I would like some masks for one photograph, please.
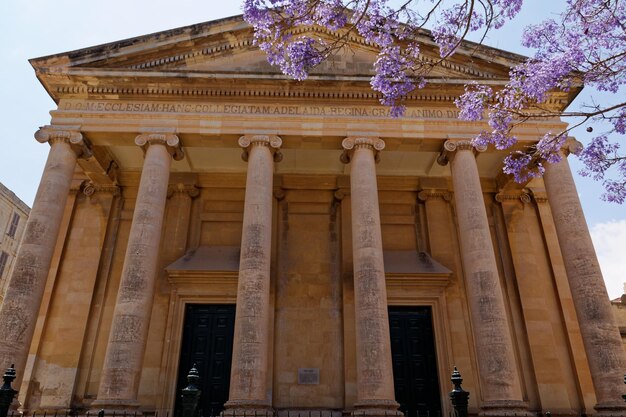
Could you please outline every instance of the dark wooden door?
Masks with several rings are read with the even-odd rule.
[[[395,392],[396,400],[407,417],[437,417],[441,415],[441,404],[435,347],[431,311],[430,307],[389,307],[390,330]]]
[[[178,378],[176,407],[177,415],[180,415],[181,407],[180,395],[181,389],[187,386],[187,374],[195,362],[201,378],[200,385],[202,392],[199,408],[204,416],[215,415],[224,409],[223,405],[228,399],[232,353],[235,312],[235,305],[208,305],[188,304],[186,307]]]

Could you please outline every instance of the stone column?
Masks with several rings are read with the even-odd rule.
[[[23,239],[16,258],[14,269],[9,281],[3,303],[0,310],[0,366],[5,368],[14,363],[20,380],[22,378],[45,286],[76,164],[77,157],[89,157],[91,153],[79,131],[46,126],[36,132],[35,137],[40,143],[50,143],[50,150],[39,187],[25,229]]]
[[[461,141],[446,141],[439,162],[444,164],[450,161],[463,267],[466,280],[466,290],[470,311],[483,397],[481,414],[498,416],[515,413],[525,414],[528,406],[522,400],[520,378],[516,364],[508,320],[483,195],[473,146],[470,140]],[[484,147],[476,151],[485,151]]]
[[[256,135],[249,135],[239,138],[239,144],[244,150],[242,157],[248,164],[239,272],[229,400],[225,405],[227,415],[240,415],[260,412],[264,415],[271,407],[270,398],[267,387],[268,349],[269,351],[270,282],[273,182],[274,161],[278,162],[282,158],[278,150],[283,142],[278,136]]]
[[[183,157],[178,137],[172,134],[149,133],[137,136],[134,142],[145,150],[145,157],[122,272],[97,398],[92,404],[95,407],[109,409],[124,409],[138,407],[137,396],[153,300],[157,271],[161,233],[172,157],[177,160]]]
[[[563,158],[559,163],[547,164],[544,176],[544,181],[566,270],[574,304],[577,314],[597,398],[596,410],[603,415],[617,414],[622,415],[626,414],[626,405],[621,397],[624,392],[623,375],[626,369],[626,360],[620,334],[615,324],[608,296],[601,272],[567,159],[567,155],[581,144],[568,139],[567,147],[561,151]]]
[[[351,163],[350,181],[351,191],[352,232],[356,340],[357,378],[357,398],[355,415],[382,415],[396,410],[399,405],[395,400],[387,301],[377,184],[375,164],[378,152],[385,148],[385,143],[379,138],[358,138],[345,138],[342,143],[344,150],[342,161]]]

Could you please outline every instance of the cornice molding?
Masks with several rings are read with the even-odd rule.
[[[366,99],[377,100],[383,96],[370,90],[358,91],[341,91],[333,90],[323,91],[319,89],[308,91],[292,89],[258,89],[254,88],[244,89],[227,89],[195,88],[139,87],[119,87],[111,86],[105,87],[75,86],[59,86],[54,90],[61,95],[106,95],[149,96],[204,97],[253,97],[308,98],[354,100],[361,100]],[[457,98],[453,95],[421,94],[410,94],[405,97],[407,101],[452,102]]]
[[[152,69],[188,61],[188,60],[203,57],[210,58],[225,52],[239,51],[254,47],[254,41],[251,35],[241,40],[234,37],[232,41],[204,47],[197,50],[189,50],[175,54],[171,54],[143,62],[125,66],[122,68],[135,69]],[[426,55],[419,53],[419,59],[425,63],[433,64],[436,63],[440,67],[466,75],[486,79],[492,79],[499,77],[491,73],[450,61],[440,61],[439,57]],[[338,39],[344,32],[339,33],[320,26],[300,26],[290,30],[289,33],[296,36],[302,36],[307,34],[324,35],[333,39]],[[347,36],[347,42],[356,45],[364,47],[376,52],[379,48],[376,44],[352,33]]]

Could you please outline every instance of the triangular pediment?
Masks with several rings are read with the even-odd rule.
[[[167,73],[171,74],[184,73],[229,74],[270,75],[281,76],[279,69],[270,65],[265,55],[254,45],[252,29],[239,16],[166,31],[70,52],[30,60],[40,77],[48,73],[77,72],[84,70],[118,72]],[[428,76],[432,78],[474,79],[505,79],[510,67],[520,62],[522,57],[492,48],[467,43],[456,56],[436,68]],[[345,47],[329,60],[325,61],[311,72],[312,76],[337,77],[371,76],[373,63],[377,54],[376,47],[355,36],[350,38]],[[433,62],[438,60],[437,51],[428,33],[423,32],[423,60]],[[304,28],[298,31],[302,35],[309,34],[330,39],[337,35],[322,28]]]

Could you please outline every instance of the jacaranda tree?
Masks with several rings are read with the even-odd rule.
[[[620,143],[610,140],[626,133],[626,0],[568,0],[560,16],[525,28],[522,44],[534,50],[534,55],[521,64],[511,69],[509,82],[500,89],[473,83],[466,85],[465,92],[456,101],[462,119],[473,121],[487,119],[489,129],[480,133],[473,141],[482,144],[490,144],[499,149],[508,149],[516,143],[512,128],[528,119],[552,117],[573,117],[574,121],[566,131],[548,132],[534,145],[523,150],[513,150],[505,160],[504,170],[521,182],[543,173],[545,163],[554,163],[560,159],[559,151],[572,128],[585,124],[590,132],[600,121],[603,126],[592,140],[578,154],[585,167],[581,173],[603,182],[605,189],[604,199],[620,203],[626,199],[626,157],[619,153]],[[381,103],[391,107],[391,116],[400,117],[404,111],[403,98],[414,89],[424,87],[431,70],[454,54],[468,35],[474,32],[483,37],[491,30],[500,28],[516,16],[523,6],[524,0],[244,0],[244,17],[255,28],[255,39],[259,47],[266,52],[270,63],[279,66],[284,73],[298,80],[306,79],[310,70],[344,46],[351,34],[357,34],[380,47],[370,85],[381,95]],[[583,85],[596,91],[610,92],[613,99],[602,105],[591,104],[578,111],[555,111],[545,104],[552,91],[565,91]],[[336,32],[337,36],[331,40],[302,34],[293,27],[318,25]],[[435,42],[439,49],[440,60],[424,60],[420,53],[420,40],[426,36]]]

